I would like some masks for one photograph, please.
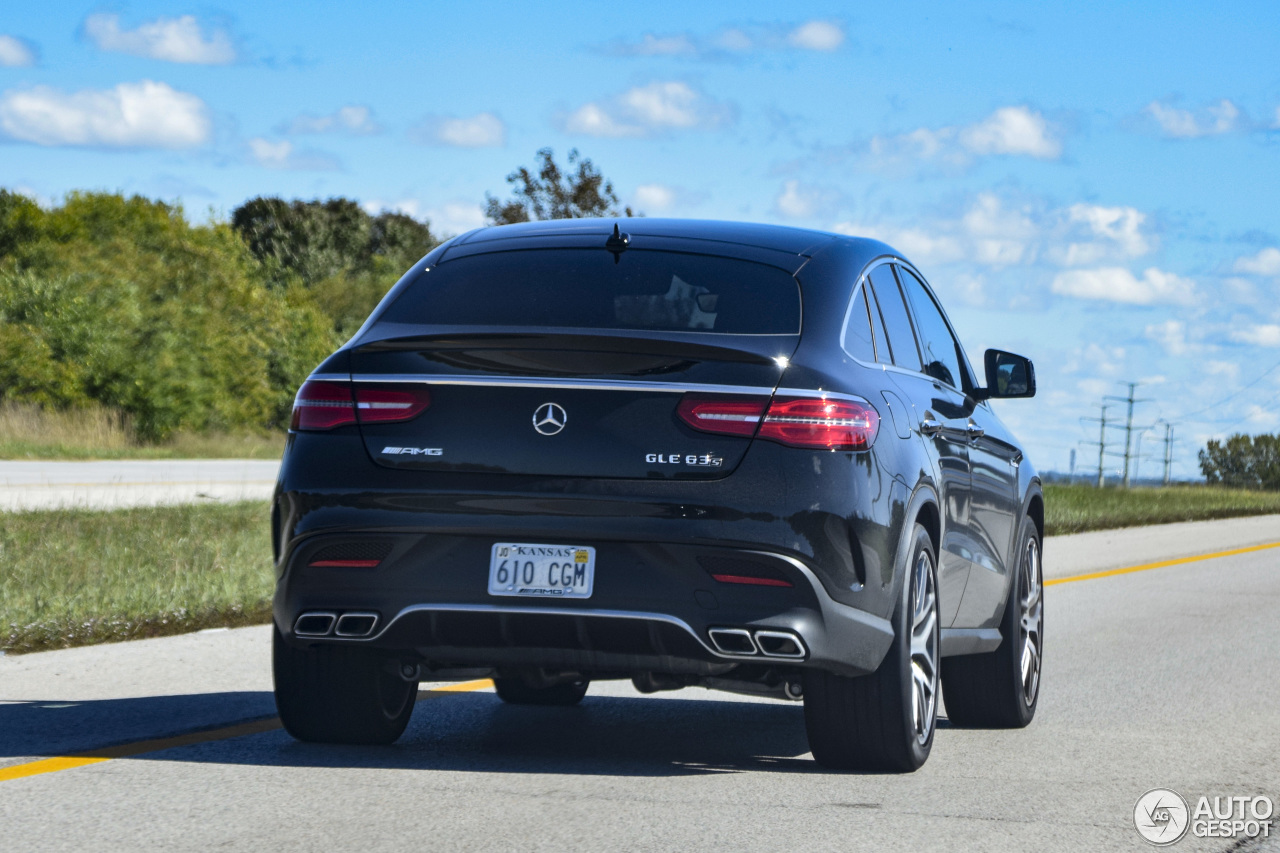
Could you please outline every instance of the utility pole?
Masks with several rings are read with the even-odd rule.
[[[1170,482],[1171,471],[1172,451],[1173,436],[1174,424],[1166,422],[1164,443],[1165,448],[1164,455],[1163,485],[1168,486]]]
[[[1123,487],[1128,489],[1130,485],[1130,462],[1132,454],[1133,408],[1136,403],[1150,401],[1146,399],[1135,399],[1134,391],[1140,383],[1128,382],[1129,394],[1125,397],[1107,396],[1103,399],[1111,399],[1127,403],[1127,413],[1125,429],[1125,447],[1124,454]]]
[[[1106,454],[1106,443],[1107,411],[1110,406],[1101,403],[1100,407],[1101,411],[1099,418],[1083,418],[1082,421],[1098,422],[1100,426],[1099,439],[1096,443],[1099,449],[1096,487],[1101,488],[1105,485],[1105,466],[1104,458]],[[1091,446],[1096,442],[1084,442]]]

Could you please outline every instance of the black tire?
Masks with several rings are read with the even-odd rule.
[[[895,639],[876,673],[860,677],[848,677],[817,670],[806,671],[803,688],[805,722],[811,752],[817,762],[830,769],[887,772],[912,772],[924,764],[930,753],[936,726],[939,638],[936,563],[936,552],[926,529],[916,524],[902,573],[902,590],[892,618]],[[918,692],[913,672],[912,633],[913,626],[929,656],[927,667],[923,658],[914,660],[928,684],[927,695]],[[923,591],[914,581],[918,569],[927,580]],[[919,721],[917,725],[917,700],[921,700]],[[923,601],[917,619],[916,601]],[[927,566],[920,568],[919,560],[927,558]]]
[[[276,708],[286,731],[296,739],[310,742],[352,744],[389,744],[397,740],[405,730],[416,704],[417,682],[408,682],[385,669],[385,659],[362,648],[336,645],[322,645],[300,648],[287,645],[276,628],[273,632],[273,665]]]
[[[953,726],[969,728],[1019,728],[1027,726],[1034,717],[1038,700],[1043,650],[1043,590],[1040,557],[1040,538],[1033,521],[1027,517],[1022,523],[1015,567],[1001,626],[1002,642],[994,652],[945,658],[942,664],[942,686],[947,718]],[[1031,670],[1024,673],[1024,658]]]
[[[532,687],[518,676],[494,678],[496,693],[506,703],[519,705],[570,706],[578,704],[586,695],[590,682],[586,680],[559,684],[547,687]]]

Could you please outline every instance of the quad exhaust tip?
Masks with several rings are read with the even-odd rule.
[[[736,656],[758,656],[798,660],[806,657],[806,650],[798,635],[790,632],[770,630],[762,630],[753,632],[739,628],[711,628],[708,632],[711,641],[716,650],[722,654]]]
[[[324,611],[314,611],[302,614],[297,619],[294,626],[294,634],[300,637],[320,637],[333,636],[341,638],[360,638],[370,636],[376,627],[379,619],[378,614],[370,612],[349,612],[340,614]]]
[[[348,612],[338,618],[334,634],[339,637],[353,638],[369,636],[373,632],[378,620],[377,613],[359,612]]]

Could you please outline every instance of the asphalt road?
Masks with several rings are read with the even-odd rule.
[[[9,511],[66,507],[115,508],[164,504],[266,499],[272,494],[279,463],[273,460],[212,459],[208,460],[130,460],[108,461],[0,461],[0,511]]]
[[[929,764],[911,776],[826,773],[807,756],[800,706],[693,689],[643,698],[626,683],[595,684],[582,706],[568,710],[504,707],[489,690],[425,694],[401,743],[380,749],[300,745],[273,727],[267,629],[253,628],[0,659],[0,760],[0,778],[44,758],[40,774],[0,781],[0,847],[6,850],[763,850],[1147,850],[1131,823],[1135,801],[1150,788],[1170,787],[1186,797],[1280,795],[1280,570],[1280,547],[1052,585],[1047,591],[1047,646],[1042,700],[1036,720],[1022,731],[965,731],[941,725]],[[98,763],[48,761],[78,751],[263,718],[268,720],[244,730],[200,735],[187,745],[148,744]],[[1054,564],[1055,577],[1105,569],[1120,541],[1112,538],[1093,553],[1070,537],[1049,543],[1045,555],[1074,554],[1072,565]],[[1173,850],[1280,850],[1280,839],[1249,845],[1187,837]]]

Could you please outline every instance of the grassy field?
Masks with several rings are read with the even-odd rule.
[[[230,505],[196,505],[108,511],[68,510],[0,514],[0,650],[24,652],[184,632],[210,627],[264,623],[269,619],[272,584],[267,505],[259,501]],[[1047,530],[1050,535],[1090,530],[1280,512],[1280,494],[1188,486],[1163,489],[1099,490],[1086,486],[1049,485],[1046,489]]]
[[[284,443],[284,433],[274,434],[178,433],[162,444],[140,444],[135,441],[128,423],[117,413],[102,408],[93,408],[68,412],[45,410],[38,407],[8,403],[0,405],[0,459],[11,460],[34,459],[76,460],[99,459],[163,459],[230,458],[275,459],[281,455]]]
[[[227,505],[194,505],[109,511],[65,510],[0,514],[0,650],[24,652],[185,632],[208,627],[264,623],[269,620],[272,581],[268,507],[264,501]]]
[[[1046,534],[1052,535],[1186,521],[1205,520],[1274,513],[1280,513],[1280,492],[1263,492],[1193,485],[1162,488],[1138,488],[1127,490],[1116,488],[1097,489],[1086,485],[1050,485],[1045,486]]]

